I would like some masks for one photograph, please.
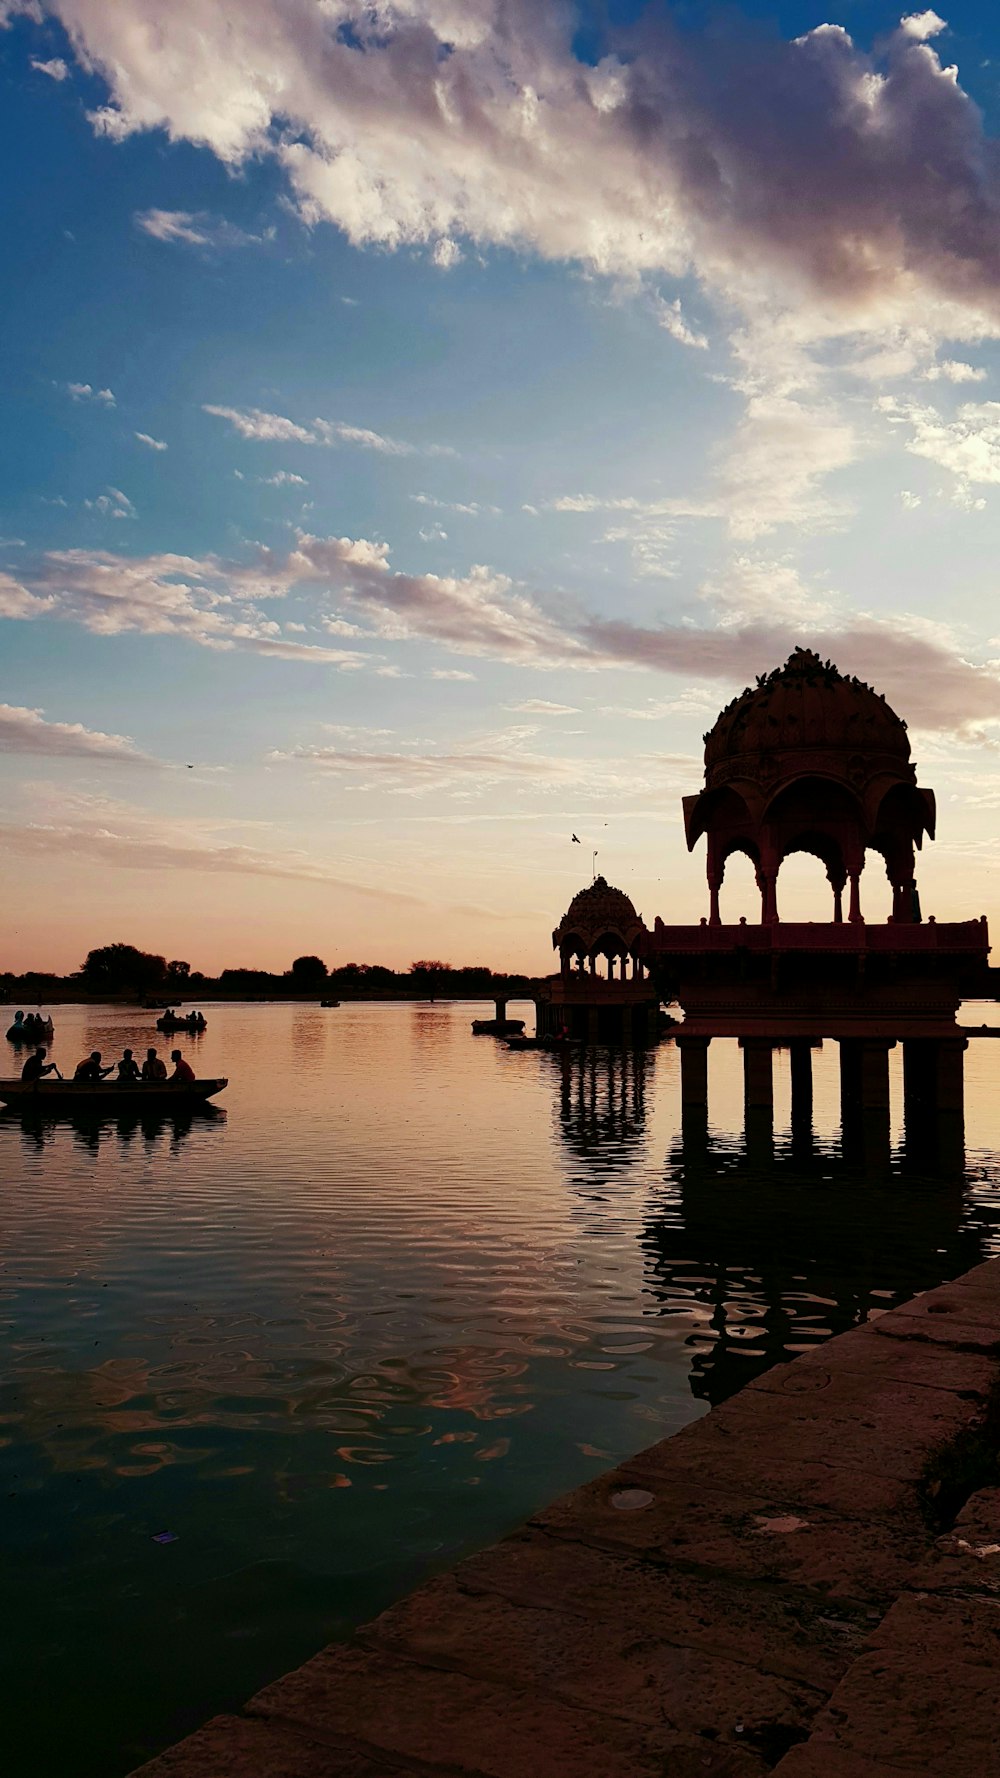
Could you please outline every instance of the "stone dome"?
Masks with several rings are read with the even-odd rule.
[[[896,775],[911,779],[910,750],[906,726],[879,693],[855,677],[848,676],[810,650],[797,647],[784,665],[761,677],[723,710],[705,739],[706,786],[741,776],[740,764],[745,762],[750,776],[760,777],[760,760],[767,759],[775,776],[781,776],[780,756],[792,752],[816,760],[816,755],[864,756],[869,764],[894,767]]]
[[[645,932],[644,924],[628,895],[608,883],[603,876],[598,876],[593,883],[577,893],[553,934],[553,947],[558,948],[562,940],[569,935],[593,942],[606,934],[618,935],[628,945]]]

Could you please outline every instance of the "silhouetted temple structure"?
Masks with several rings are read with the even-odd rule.
[[[656,1037],[661,992],[650,980],[648,966],[641,955],[650,934],[629,897],[600,876],[575,896],[551,938],[560,958],[560,974],[542,983],[536,995],[536,1028],[539,1036],[566,1034],[592,1042],[648,1042]]]
[[[658,1002],[680,1002],[686,1019],[674,1036],[682,1056],[682,1097],[686,1112],[696,1117],[707,1108],[707,1053],[713,1037],[736,1037],[743,1048],[747,1110],[769,1116],[772,1102],[772,1059],[776,1047],[791,1051],[793,1122],[811,1111],[811,1050],[825,1038],[839,1042],[845,1134],[853,1119],[888,1116],[888,1052],[902,1042],[908,1130],[925,1118],[962,1120],[964,1035],[955,1019],[961,999],[986,989],[989,940],[986,919],[952,923],[922,920],[914,873],[915,852],[935,830],[934,793],[918,786],[905,724],[876,691],[805,649],[796,649],[786,662],[728,705],[705,738],[705,787],[683,801],[688,848],[705,838],[709,910],[698,926],[667,925],[658,916],[650,932],[624,894],[600,880],[576,897],[553,936],[562,964],[561,975],[540,986],[539,1031],[565,1027],[592,1040],[652,1033]],[[795,852],[809,852],[823,863],[831,890],[830,922],[784,922],[779,915],[781,865]],[[719,897],[728,860],[739,851],[753,862],[761,897],[760,925],[723,925]],[[865,922],[861,880],[871,854],[877,854],[892,887],[893,911],[886,923]],[[601,956],[609,960],[606,978],[596,967]]]

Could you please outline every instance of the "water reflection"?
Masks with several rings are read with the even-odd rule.
[[[138,1138],[149,1147],[165,1138],[171,1150],[179,1149],[194,1128],[225,1124],[226,1114],[221,1108],[205,1105],[159,1111],[138,1107],[111,1115],[72,1112],[41,1114],[11,1109],[0,1114],[0,1130],[15,1128],[19,1131],[25,1148],[31,1150],[45,1150],[68,1138],[78,1147],[96,1153],[103,1144],[115,1143],[125,1149]]]
[[[820,1137],[799,1106],[789,1128],[775,1133],[771,1113],[748,1113],[739,1136],[712,1133],[703,1111],[687,1115],[669,1147],[636,1236],[644,1256],[645,1288],[660,1318],[673,1319],[692,1355],[688,1381],[694,1397],[715,1405],[769,1367],[981,1262],[1000,1233],[1000,1213],[988,1196],[982,1203],[970,1191],[972,1181],[955,1154],[910,1128],[893,1151],[888,1112],[845,1124],[834,1138]],[[608,1176],[637,1155],[645,1141],[645,1096],[651,1057],[617,1050],[591,1050],[563,1061],[559,1093],[560,1128],[567,1150],[585,1169],[574,1176],[576,1186],[607,1185]]]

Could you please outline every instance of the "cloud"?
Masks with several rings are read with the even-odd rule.
[[[203,212],[169,211],[155,207],[134,215],[136,227],[160,242],[217,248],[241,247],[258,243],[274,234],[272,229],[264,235],[250,233],[225,220],[216,219]]]
[[[85,500],[83,504],[87,508],[99,512],[102,516],[117,520],[136,517],[135,508],[127,496],[120,490],[109,485],[106,491],[92,500]]]
[[[419,897],[379,883],[354,881],[302,850],[272,851],[224,839],[225,823],[199,823],[189,818],[153,818],[138,808],[101,797],[52,795],[41,799],[50,805],[28,821],[0,822],[0,840],[9,853],[38,860],[48,858],[96,866],[103,871],[196,871],[214,875],[245,875],[324,884],[339,892],[398,905],[424,905]]]
[[[137,440],[155,452],[162,452],[168,450],[167,442],[158,440],[146,433],[137,431],[134,435]]]
[[[883,396],[876,405],[893,426],[909,429],[905,447],[911,454],[928,459],[951,473],[957,479],[959,504],[968,504],[968,484],[996,485],[1000,480],[1000,402],[965,403],[949,421],[934,407]]]
[[[453,682],[475,682],[477,676],[470,672],[459,669],[443,669],[439,668],[431,670],[430,676],[433,680]]]
[[[402,0],[390,10],[258,0],[234,18],[206,0],[123,9],[84,0],[49,0],[84,64],[108,82],[108,101],[90,114],[94,129],[113,140],[154,128],[209,148],[228,166],[265,153],[278,160],[305,220],[335,222],[355,244],[427,244],[445,261],[463,240],[517,247],[623,274],[695,272],[724,297],[777,289],[789,306],[806,296],[818,307],[839,307],[845,327],[869,320],[875,310],[940,301],[996,316],[1000,241],[996,161],[976,107],[931,45],[943,22],[930,11],[911,16],[867,53],[839,26],[821,25],[788,42],[760,25],[729,18],[726,33],[680,29],[662,9],[649,9],[634,29],[608,30],[595,66],[579,62],[573,51],[574,10],[519,0]]]
[[[419,446],[384,436],[370,429],[317,418],[306,427],[285,417],[257,409],[244,410],[205,403],[203,412],[228,420],[241,437],[260,442],[298,442],[316,445],[331,445],[337,441],[390,456],[409,456],[419,454],[438,456],[454,456],[454,451],[449,447],[432,444]]]
[[[281,486],[296,486],[305,487],[309,485],[307,479],[297,474],[285,471],[280,471],[270,476],[256,478],[260,485]]]
[[[680,299],[675,299],[672,303],[661,297],[656,299],[655,312],[659,326],[669,333],[678,343],[698,350],[708,350],[709,342],[706,335],[692,330],[683,315]]]
[[[961,736],[1000,720],[1000,663],[971,661],[960,636],[911,616],[842,618],[828,592],[808,589],[787,562],[741,557],[706,584],[701,595],[715,624],[680,623],[643,626],[563,607],[554,612],[504,575],[479,565],[462,577],[394,571],[385,545],[370,540],[302,535],[286,554],[260,547],[249,562],[164,554],[133,558],[104,551],[56,550],[23,565],[19,580],[0,576],[0,615],[76,622],[98,635],[170,635],[210,649],[240,649],[279,659],[399,676],[400,667],[377,665],[379,655],[294,640],[263,608],[293,591],[319,605],[318,620],[334,634],[346,633],[336,607],[347,604],[364,622],[364,631],[347,624],[347,633],[386,641],[427,640],[461,656],[490,658],[524,668],[568,668],[589,672],[618,665],[724,684],[730,691],[777,664],[804,639],[830,653],[841,668],[874,682],[920,728]]]
[[[65,386],[68,393],[74,401],[95,401],[106,406],[112,407],[116,405],[116,398],[110,388],[101,388],[95,389],[90,383],[81,383],[69,382]]]
[[[69,68],[62,58],[56,57],[45,61],[34,58],[31,58],[30,64],[35,70],[44,74],[57,83],[63,82],[69,76]]]
[[[982,381],[986,379],[988,373],[985,369],[976,367],[964,361],[946,360],[932,365],[921,373],[921,380],[930,381],[946,380],[956,384]]]
[[[409,496],[412,501],[426,507],[461,515],[478,516],[485,514],[495,516],[500,514],[501,510],[498,506],[473,502],[461,502],[444,500],[424,493],[416,493]]]
[[[47,721],[40,710],[0,704],[0,752],[53,757],[78,757],[147,766],[158,763],[138,749],[133,741],[127,737],[90,730],[79,724]]]
[[[239,435],[246,439],[261,442],[298,442],[312,444],[321,442],[319,435],[315,430],[300,425],[285,417],[257,409],[244,410],[204,403],[203,411],[213,416],[228,420]]]
[[[512,712],[550,716],[560,716],[580,713],[579,707],[572,706],[538,698],[530,698],[519,702],[504,706]]]

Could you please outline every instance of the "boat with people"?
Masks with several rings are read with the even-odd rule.
[[[168,1009],[156,1022],[156,1029],[164,1033],[184,1032],[193,1033],[204,1031],[207,1027],[207,1021],[200,1012],[193,1012],[188,1015],[179,1015]]]
[[[111,1113],[124,1110],[167,1110],[203,1104],[227,1087],[227,1076],[183,1081],[151,1081],[127,1083],[120,1080],[0,1079],[0,1103],[20,1113],[91,1112]]]
[[[504,1037],[513,1036],[523,1033],[525,1021],[517,1019],[495,1018],[491,1019],[473,1019],[471,1026],[473,1035],[490,1035]]]
[[[7,1039],[13,1043],[34,1045],[50,1042],[54,1034],[54,1026],[50,1015],[43,1018],[40,1014],[15,1012],[13,1023],[6,1032]]]

